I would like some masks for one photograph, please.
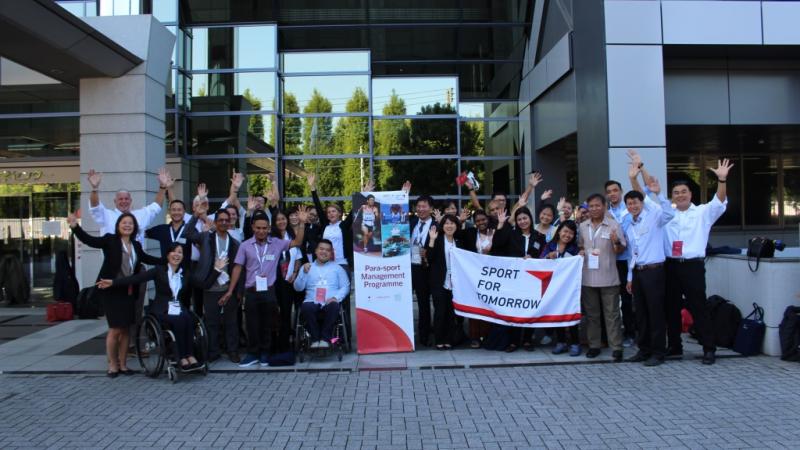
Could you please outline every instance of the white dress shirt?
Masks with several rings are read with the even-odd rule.
[[[429,232],[432,221],[430,217],[426,220],[418,220],[417,224],[412,231],[412,242],[411,263],[418,265],[422,263],[420,251]]]
[[[341,220],[339,222],[328,224],[323,231],[323,238],[330,240],[333,245],[334,253],[334,263],[341,265],[347,265],[348,263],[344,247],[344,239],[341,227],[340,228]]]
[[[704,258],[709,235],[711,227],[725,211],[728,201],[721,202],[715,194],[712,200],[706,204],[698,205],[691,204],[687,210],[683,211],[675,210],[675,216],[665,227],[664,250],[666,257],[673,257],[673,242],[682,240],[682,255],[675,257],[688,259],[693,258]]]
[[[663,251],[664,227],[671,221],[675,214],[670,202],[663,194],[658,196],[658,204],[649,197],[645,196],[643,208],[639,215],[635,218],[631,214],[630,224],[625,231],[629,249],[628,272],[627,281],[632,281],[633,270],[636,265],[645,265],[663,263],[665,259]]]
[[[115,228],[116,222],[123,213],[116,208],[110,210],[105,207],[101,202],[95,207],[89,207],[89,210],[94,220],[100,227],[100,235],[111,234],[115,233]],[[139,228],[139,232],[136,238],[140,243],[144,244],[144,232],[152,223],[155,218],[161,213],[162,207],[154,202],[144,207],[129,211],[136,219]]]

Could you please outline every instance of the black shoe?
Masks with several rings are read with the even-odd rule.
[[[118,376],[120,372],[118,371],[107,371],[107,376],[110,378],[114,378],[118,377]]]
[[[594,348],[590,348],[586,353],[586,358],[590,359],[595,358],[600,355],[601,351],[600,349]]]
[[[136,372],[128,368],[127,368],[123,370],[121,369],[119,372],[120,374],[128,376],[134,375]]]
[[[705,352],[702,359],[702,364],[707,365],[713,365],[715,362],[715,352],[713,351],[708,351],[710,352]]]
[[[623,361],[623,351],[621,350],[616,350],[612,352],[613,362],[618,363]]]
[[[650,357],[650,355],[645,354],[640,351],[635,354],[635,355],[631,357],[626,360],[628,362],[634,363],[643,362],[647,361]]]
[[[237,364],[242,360],[237,352],[230,352],[232,353],[228,353],[228,357],[231,362],[235,364]]]
[[[643,365],[647,367],[654,367],[660,365],[664,363],[664,360],[661,358],[653,356],[650,357],[650,358],[645,361]]]
[[[665,357],[668,359],[682,359],[683,355],[683,351],[682,348],[676,347],[672,347],[667,350]]]

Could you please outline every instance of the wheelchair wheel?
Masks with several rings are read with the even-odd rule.
[[[208,371],[208,340],[207,331],[203,321],[192,311],[192,315],[195,322],[195,328],[193,344],[193,352],[195,357],[204,367],[203,372],[204,376]]]
[[[340,313],[339,322],[336,326],[336,329],[342,342],[343,352],[347,353],[351,353],[351,348],[347,332],[346,321],[345,323],[344,308],[340,308]]]
[[[146,376],[154,378],[158,377],[163,370],[167,357],[167,351],[162,329],[157,319],[149,315],[144,317],[137,331],[136,342],[136,351],[139,362]]]
[[[337,358],[340,363],[342,361],[344,352],[343,345],[337,345],[336,348]]]

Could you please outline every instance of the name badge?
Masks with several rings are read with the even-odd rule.
[[[327,290],[326,288],[318,287],[317,289],[316,287],[315,298],[315,302],[319,304],[325,304],[327,300]]]
[[[539,250],[540,248],[540,243],[535,241],[533,245],[534,249]]]
[[[269,287],[268,282],[266,277],[256,276],[256,291],[259,292],[267,291]]]
[[[610,234],[606,232],[605,232],[601,234],[601,238],[604,239],[610,239]]]
[[[227,272],[222,272],[217,276],[217,281],[218,285],[223,286],[228,283],[229,279],[230,280],[229,276]]]
[[[173,315],[171,316],[180,315],[181,311],[181,309],[179,301],[175,300],[171,300],[170,302],[169,300],[168,311],[168,315]]]
[[[421,257],[420,250],[419,246],[415,245],[411,245],[411,263],[414,264],[421,264]]]
[[[178,237],[180,238],[177,238],[175,242],[176,242],[183,245],[187,243],[186,238],[182,237]]]
[[[274,261],[275,259],[275,255],[273,254],[269,254],[265,255],[265,260],[268,261]]]
[[[588,264],[588,269],[595,270],[600,268],[599,255],[599,250],[595,249],[594,248],[590,254],[589,252],[587,264]]]
[[[673,241],[672,248],[672,257],[682,257],[683,253],[682,252],[683,245],[683,241]]]

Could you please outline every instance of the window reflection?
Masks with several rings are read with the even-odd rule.
[[[77,157],[79,149],[79,117],[74,117],[7,119],[0,120],[0,158],[53,157]]]
[[[284,117],[283,122],[283,148],[286,155],[364,154],[369,155],[369,124],[368,117]]]
[[[341,159],[285,160],[283,164],[284,176],[284,196],[288,198],[293,197],[306,197],[311,195],[306,182],[308,174],[312,173],[316,174],[317,182],[317,189],[320,196],[329,197],[343,197],[348,198],[355,192],[359,191],[369,177],[370,162],[368,157],[359,158],[358,157]]]
[[[187,126],[188,132],[191,137],[191,153],[201,155],[220,154],[275,153],[274,115],[264,114],[265,115],[235,115],[219,116],[187,117]]]
[[[786,225],[792,225],[800,223],[800,158],[796,155],[784,157],[783,162],[783,207],[784,221]]]
[[[209,196],[212,200],[212,208],[218,207],[228,194],[230,183],[231,173],[235,170],[245,175],[245,183],[239,194],[245,196],[239,200],[246,206],[246,195],[264,194],[269,191],[271,185],[267,175],[275,172],[275,158],[261,158],[206,160],[189,160],[189,180],[191,187],[203,181],[209,189]]]
[[[504,121],[471,121],[462,121],[460,125],[461,151],[461,156],[497,156],[518,157],[520,152],[519,143],[519,125],[516,120]]]
[[[777,225],[779,221],[779,206],[778,191],[777,158],[766,156],[745,156],[740,160],[735,162],[740,162],[744,180],[747,182],[747,187],[743,192],[745,225]],[[710,177],[715,190],[716,188],[716,180],[712,173]],[[716,167],[716,161],[709,165],[709,167]],[[729,175],[734,181],[739,177]],[[735,166],[731,172],[738,172]]]
[[[228,73],[194,74],[192,80],[192,92],[193,102],[200,106],[205,100],[198,101],[197,97],[216,98],[220,101],[227,101],[231,106],[231,110],[239,110],[244,111],[275,110],[275,100],[276,76],[274,72],[247,72],[245,73]]]
[[[310,76],[308,77],[285,77],[283,88],[284,95],[283,112],[291,114],[302,113],[345,113],[369,112],[368,84],[369,76]]]
[[[287,73],[339,72],[344,72],[369,71],[369,52],[365,51],[332,51],[330,52],[296,52],[284,53],[282,56],[282,72]]]
[[[205,70],[239,68],[275,68],[276,49],[275,26],[242,26],[236,27],[192,28],[192,70]]]
[[[511,159],[507,160],[493,160],[487,161],[465,160],[461,162],[461,171],[472,171],[481,184],[478,191],[478,195],[490,195],[496,192],[500,192],[509,195],[518,195],[520,192],[519,188],[522,183],[520,176],[521,171],[520,160],[516,159]],[[467,195],[466,190],[462,190],[462,195]]]
[[[376,186],[377,190],[399,190],[407,179],[412,183],[412,195],[420,195],[424,194],[435,195],[454,195],[458,192],[455,180],[457,176],[457,159],[448,159],[416,160],[374,160],[374,169]]]
[[[456,114],[455,106],[458,100],[457,95],[457,80],[453,77],[386,77],[384,78],[374,78],[372,82],[373,114],[377,116],[388,115],[443,114]]]
[[[152,13],[154,17],[163,23],[177,22],[177,0],[152,0]]]
[[[375,119],[373,123],[375,132],[374,145],[376,155],[412,155],[416,154],[439,155],[457,154],[456,131],[456,119]]]

